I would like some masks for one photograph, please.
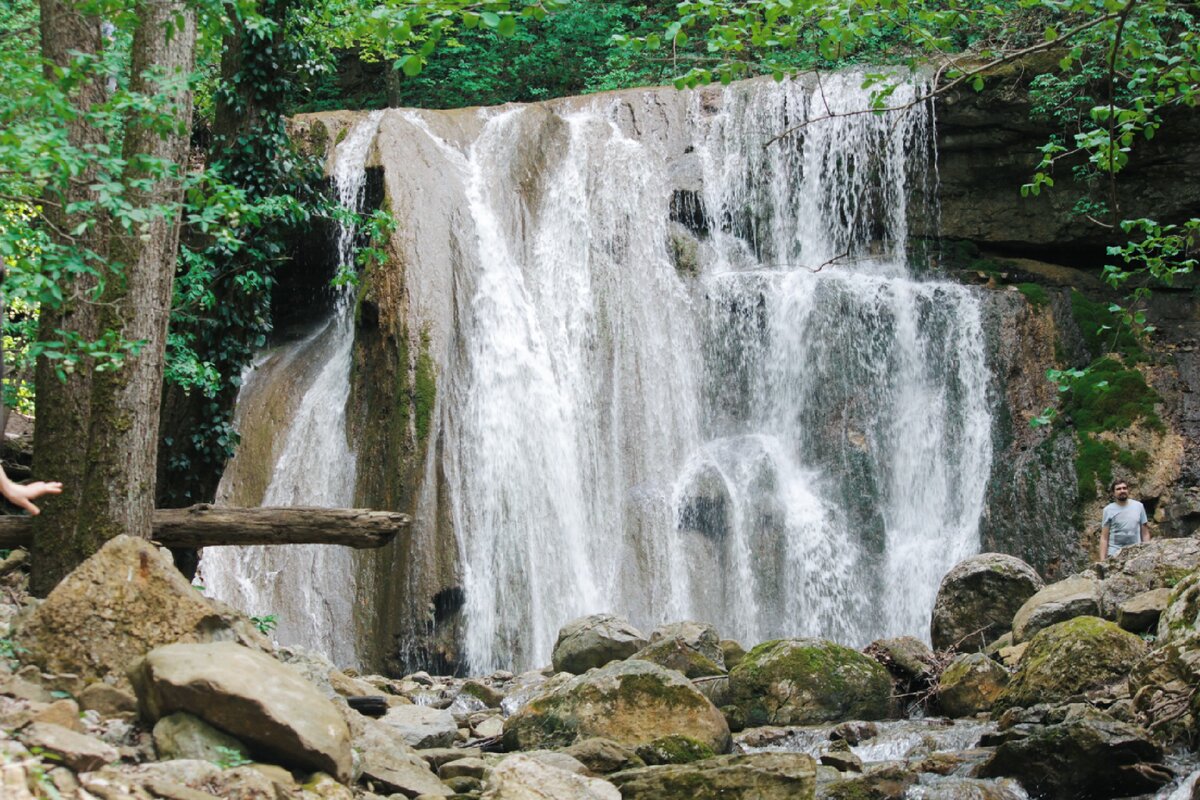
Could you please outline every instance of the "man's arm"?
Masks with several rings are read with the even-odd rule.
[[[1141,542],[1144,543],[1151,541],[1151,536],[1150,529],[1148,523],[1144,522],[1141,525]]]
[[[1107,524],[1102,525],[1100,539],[1100,547],[1099,560],[1102,561],[1106,559],[1109,539],[1109,526]]]

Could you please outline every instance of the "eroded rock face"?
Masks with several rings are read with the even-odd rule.
[[[1079,616],[1095,616],[1099,614],[1097,581],[1089,576],[1072,576],[1062,581],[1045,586],[1024,603],[1013,618],[1012,628],[1014,644],[1027,641],[1040,630],[1053,624]]]
[[[981,652],[959,656],[943,672],[938,683],[937,703],[943,713],[951,717],[963,717],[990,710],[1009,682],[1009,674],[1005,668]]]
[[[277,763],[302,769],[328,772],[345,781],[351,777],[350,733],[337,707],[295,671],[264,654],[233,643],[224,642],[211,644],[179,644],[163,646],[150,652],[130,670],[130,679],[138,696],[140,712],[152,722],[176,711],[185,711],[226,732]]]
[[[677,735],[689,737],[722,754],[731,746],[729,728],[721,712],[681,674],[644,661],[630,660],[613,663],[575,678],[535,698],[504,722],[504,745],[508,750],[528,750],[546,747],[565,747],[585,738],[604,737],[626,746],[646,744],[665,736]]]
[[[729,675],[730,702],[744,713],[748,725],[798,725],[854,719],[870,720],[888,717],[892,711],[892,684],[886,670],[875,660],[856,651],[825,640],[813,639],[787,639],[765,642],[752,649]]]
[[[1157,638],[1159,646],[1178,639],[1188,637],[1200,631],[1200,570],[1185,577],[1171,590],[1165,608],[1159,618],[1157,628]]]
[[[1138,594],[1152,589],[1175,586],[1189,574],[1200,568],[1200,539],[1155,539],[1148,543],[1128,547],[1103,563],[1103,577],[1099,593],[1100,615],[1107,619],[1115,619],[1122,604]]]
[[[15,635],[27,661],[47,672],[76,674],[86,681],[107,679],[128,688],[126,673],[132,663],[158,646],[181,642],[233,641],[262,650],[270,650],[270,644],[242,614],[197,592],[159,550],[143,539],[118,535],[66,577],[37,608]]]
[[[1113,684],[1125,678],[1147,651],[1146,644],[1137,636],[1121,629],[1113,623],[1095,617],[1083,616],[1050,626],[1036,634],[1030,642],[1008,687],[999,699],[999,706],[1032,706],[1039,703],[1065,702],[1078,695]]]
[[[816,764],[810,756],[799,753],[770,753],[720,756],[686,765],[654,766],[622,772],[611,777],[624,800],[803,800],[814,797],[816,781]]]
[[[949,571],[941,582],[932,614],[931,639],[935,649],[981,650],[988,644],[1011,630],[1013,617],[1024,603],[1044,586],[1042,579],[1028,564],[1014,557],[997,553],[985,553],[964,560]]]
[[[622,617],[610,614],[597,614],[572,621],[561,629],[552,654],[552,661],[555,671],[581,674],[590,669],[603,666],[612,661],[628,658],[648,644],[645,636]]]
[[[1200,634],[1180,636],[1148,653],[1146,657],[1139,661],[1130,674],[1130,691],[1133,697],[1133,706],[1139,721],[1158,736],[1168,741],[1195,742],[1200,734],[1200,695],[1195,688],[1200,682]]]
[[[1143,592],[1121,604],[1117,617],[1117,624],[1124,629],[1138,633],[1157,629],[1160,619],[1168,607],[1172,591],[1166,587]]]

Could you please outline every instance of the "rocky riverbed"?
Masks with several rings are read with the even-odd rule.
[[[1009,556],[985,553],[958,564],[943,580],[931,622],[932,647],[908,637],[874,642],[862,652],[820,639],[782,639],[743,647],[702,622],[681,622],[644,633],[619,616],[600,614],[574,621],[560,631],[552,664],[541,670],[461,678],[416,673],[399,678],[342,671],[319,655],[273,645],[252,620],[200,594],[175,571],[168,556],[148,543],[121,536],[78,569],[42,602],[25,595],[25,552],[15,550],[0,565],[0,797],[202,800],[206,798],[480,798],[491,800],[870,798],[1066,798],[1150,797],[1192,800],[1197,796],[1195,743],[1200,716],[1200,540],[1156,540],[1048,587],[1029,566]]]

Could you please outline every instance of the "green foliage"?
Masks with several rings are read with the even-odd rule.
[[[265,635],[269,635],[277,627],[278,623],[276,615],[272,614],[258,616],[251,616],[249,619],[255,626],[259,632]]]
[[[1043,307],[1049,303],[1049,297],[1044,287],[1038,284],[1030,283],[1021,283],[1016,285],[1018,289],[1034,309]]]
[[[245,753],[238,748],[226,746],[216,746],[216,750],[218,757],[212,762],[223,770],[236,768],[254,763],[252,759],[247,757]]]
[[[19,665],[19,655],[26,651],[10,637],[0,637],[0,660],[6,661],[9,667],[15,670]]]
[[[1118,353],[1128,359],[1141,360],[1145,354],[1136,328],[1130,326],[1122,315],[1122,308],[1111,303],[1092,301],[1076,290],[1071,291],[1072,315],[1083,339],[1090,352],[1097,356],[1107,353]]]

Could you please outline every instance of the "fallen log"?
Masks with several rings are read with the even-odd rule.
[[[363,509],[342,509],[298,507],[227,508],[201,504],[184,509],[156,509],[153,520],[153,539],[165,546],[179,548],[197,548],[217,546],[250,545],[332,544],[361,549],[382,547],[410,525],[411,519],[404,513]],[[0,548],[28,546],[32,539],[32,522],[29,516],[1,515],[0,520]]]

